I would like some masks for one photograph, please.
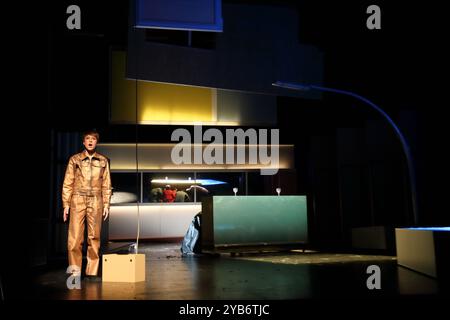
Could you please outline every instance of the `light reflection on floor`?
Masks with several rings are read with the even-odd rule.
[[[300,264],[324,264],[335,263],[337,264],[353,262],[363,263],[370,262],[395,262],[397,258],[393,256],[373,255],[343,254],[335,253],[322,253],[311,251],[302,252],[294,249],[292,252],[286,253],[269,253],[254,255],[250,255],[248,254],[235,257],[237,259],[252,261],[268,262],[272,263],[291,264],[297,265]]]
[[[395,257],[366,255],[308,252],[245,254],[232,257],[228,254],[217,256],[196,256],[182,257],[178,244],[167,244],[141,244],[139,253],[146,253],[146,282],[138,283],[107,283],[82,281],[80,290],[69,290],[66,286],[67,276],[63,269],[44,273],[36,277],[33,291],[28,298],[39,299],[95,300],[99,299],[116,300],[196,300],[225,299],[229,300],[262,299],[293,299],[335,297],[391,297],[414,294],[425,295],[439,293],[436,280],[407,269],[397,266]],[[367,267],[372,264],[380,265],[382,290],[368,290],[366,284],[367,276]]]

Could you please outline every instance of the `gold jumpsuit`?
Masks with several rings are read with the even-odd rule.
[[[90,159],[86,150],[82,152],[74,155],[70,159],[66,171],[62,191],[63,208],[70,207],[69,217],[70,216],[68,239],[68,253],[69,265],[77,265],[81,271],[82,261],[82,248],[84,237],[85,221],[87,222],[88,240],[86,275],[97,275],[99,264],[100,232],[101,231],[103,208],[109,208],[110,200],[112,192],[109,161],[106,157],[96,152],[93,155],[92,159]]]

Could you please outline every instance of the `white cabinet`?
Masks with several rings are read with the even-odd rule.
[[[201,203],[166,203],[162,204],[156,203],[139,204],[140,226],[140,239],[177,238],[183,238],[194,216],[201,211]],[[138,213],[136,204],[127,204],[125,205],[119,205],[111,206],[109,222],[109,240],[132,240],[137,238],[137,219]]]

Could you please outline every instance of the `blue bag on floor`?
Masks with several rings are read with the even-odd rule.
[[[198,213],[193,219],[182,242],[181,251],[183,255],[190,255],[194,254],[199,253],[201,252],[200,245],[200,214],[202,213]]]

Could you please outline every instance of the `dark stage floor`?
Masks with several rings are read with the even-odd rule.
[[[341,297],[399,297],[415,295],[440,296],[444,294],[436,280],[396,265],[395,257],[387,256],[325,253],[292,251],[281,253],[259,253],[234,256],[229,254],[182,257],[177,243],[146,243],[140,245],[140,253],[146,253],[146,282],[136,284],[91,282],[82,279],[81,290],[67,290],[65,268],[44,272],[36,276],[32,291],[27,298],[32,299],[95,300],[99,299],[150,300],[198,300],[224,299],[228,300],[255,299],[291,299]],[[381,290],[371,290],[367,289],[366,280],[370,275],[366,273],[367,267],[374,264],[381,268]]]

